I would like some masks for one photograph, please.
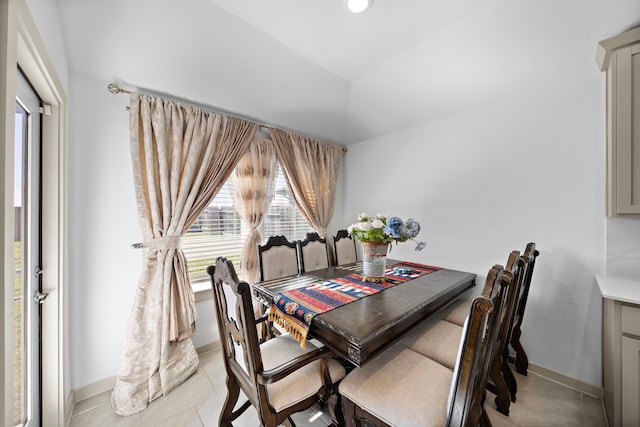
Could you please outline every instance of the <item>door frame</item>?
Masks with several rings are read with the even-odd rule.
[[[0,211],[1,228],[0,267],[5,283],[12,283],[13,273],[12,265],[14,216],[13,205],[13,149],[17,69],[19,65],[45,104],[50,106],[50,114],[42,117],[42,147],[42,264],[43,274],[42,290],[50,294],[42,308],[42,350],[44,355],[42,363],[42,427],[49,427],[66,425],[65,402],[69,382],[67,377],[66,296],[65,292],[66,274],[66,164],[67,102],[65,92],[24,0],[2,0],[0,4],[0,128],[3,133],[1,140],[4,157],[4,174],[0,174],[0,193],[3,202]],[[12,425],[13,393],[12,369],[13,349],[12,293],[6,286],[0,294],[0,313],[5,321],[0,331],[3,350],[0,354],[0,378],[5,386],[0,389],[0,418],[4,425]]]

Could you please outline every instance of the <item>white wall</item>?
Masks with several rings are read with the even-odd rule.
[[[131,248],[130,244],[141,241],[137,219],[129,148],[127,96],[114,96],[107,91],[105,82],[76,73],[71,73],[69,118],[71,118],[68,149],[68,163],[69,275],[68,292],[70,297],[69,329],[72,390],[112,376],[117,372],[122,351],[126,327],[141,269],[142,253]]]
[[[65,47],[63,39],[62,30],[58,17],[58,13],[57,2],[49,0],[25,0],[29,10],[56,70],[58,77],[65,88],[68,88],[68,67]]]
[[[496,263],[504,263],[511,249],[523,250],[529,241],[535,242],[540,252],[525,317],[523,340],[531,362],[592,384],[601,385],[600,346],[600,304],[593,292],[593,275],[604,271],[605,216],[604,211],[604,76],[599,74],[594,64],[593,70],[580,77],[533,92],[525,93],[351,146],[346,161],[345,213],[355,217],[358,211],[390,213],[419,220],[422,225],[421,238],[428,243],[423,252],[413,252],[412,243],[393,248],[392,256],[478,273],[482,284],[489,268]],[[373,187],[379,199],[371,196]]]

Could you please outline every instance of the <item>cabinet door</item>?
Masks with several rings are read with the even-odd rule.
[[[613,127],[614,137],[617,146],[615,152],[617,169],[616,174],[617,214],[640,214],[640,45],[634,45],[618,50],[615,55],[615,111]]]
[[[622,426],[636,426],[640,425],[640,340],[622,336],[622,392],[621,396],[622,404]]]

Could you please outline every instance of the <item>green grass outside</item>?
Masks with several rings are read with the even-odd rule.
[[[236,270],[240,269],[242,245],[241,241],[238,236],[232,235],[210,235],[203,233],[188,233],[182,237],[183,241],[187,239],[192,239],[196,241],[196,245],[200,245],[207,248],[206,253],[190,254],[186,250],[185,253],[188,259],[188,271],[191,281],[195,282],[209,279],[206,270],[209,265],[215,265],[217,257],[223,256],[232,261]]]
[[[23,312],[23,301],[22,260],[23,256],[22,251],[22,242],[14,242],[14,269],[15,273],[14,278],[14,344],[14,402],[13,419],[14,425],[19,425],[23,423],[24,419],[24,402],[23,389],[25,376],[23,362],[24,345],[23,322],[22,316]]]

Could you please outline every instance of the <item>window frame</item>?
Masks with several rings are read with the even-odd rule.
[[[227,252],[223,255],[232,260],[239,273],[242,263],[241,257],[245,242],[250,230],[233,206],[233,189],[228,187],[232,179],[229,178],[214,199],[192,226],[194,230],[188,231],[182,239],[182,249],[187,259],[190,281],[195,291],[203,290],[208,288],[208,277],[206,273],[207,266],[213,264],[217,256],[223,256],[214,249],[213,255],[205,255],[200,258],[195,258],[197,251],[194,247],[188,244],[189,240],[200,237],[199,242],[206,240],[207,236],[196,236],[197,230],[217,230],[220,236],[227,229],[223,224],[218,230],[213,222],[208,222],[203,216],[210,215],[212,205],[219,201],[218,207],[225,207],[228,214],[230,206],[239,222],[240,230],[238,234],[239,240],[237,244],[228,245],[228,247],[237,247],[239,252],[231,253]],[[259,229],[263,237],[262,241],[263,245],[270,235],[285,235],[289,241],[302,240],[308,232],[313,232],[314,228],[306,221],[295,204],[286,181],[281,165],[276,161],[278,170],[276,174],[276,186],[274,198],[266,215]],[[270,219],[278,216],[283,217],[294,214],[295,219],[292,223],[286,224],[294,228],[295,235],[289,232],[283,232],[284,228],[275,226],[271,228]],[[214,243],[207,248],[220,248],[225,246]],[[279,213],[271,210],[279,208]],[[221,194],[225,198],[218,200]],[[289,203],[282,203],[289,198]]]

